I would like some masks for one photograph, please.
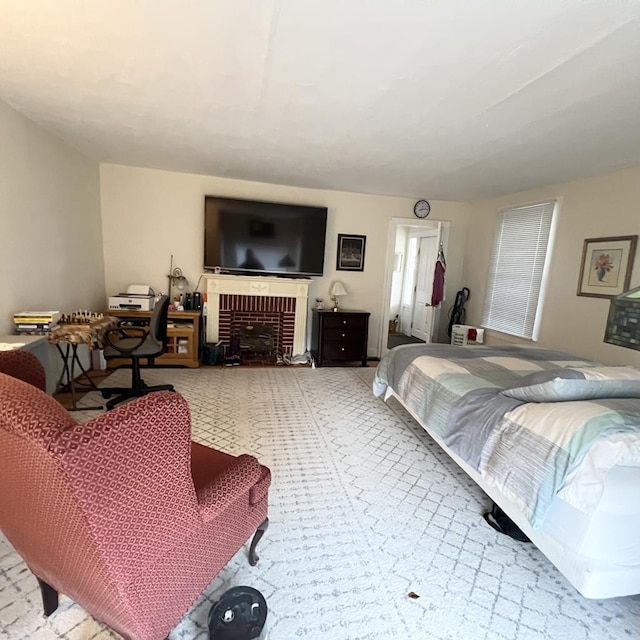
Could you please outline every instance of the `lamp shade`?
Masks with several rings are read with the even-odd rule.
[[[347,295],[347,292],[342,282],[336,281],[331,285],[330,295],[335,297],[340,296]]]

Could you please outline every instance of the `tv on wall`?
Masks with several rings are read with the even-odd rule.
[[[218,269],[232,273],[255,273],[297,276],[319,276],[323,274],[327,212],[328,208],[205,196],[205,234],[204,269]]]

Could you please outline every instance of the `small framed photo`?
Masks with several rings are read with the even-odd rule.
[[[577,295],[594,297],[609,298],[619,295],[628,290],[633,266],[638,235],[617,237],[585,239],[584,243]]]
[[[366,236],[360,235],[356,235],[338,234],[337,261],[335,269],[345,271],[364,271],[364,263]]]

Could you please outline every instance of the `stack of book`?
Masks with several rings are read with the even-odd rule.
[[[23,311],[13,315],[15,331],[19,334],[42,334],[47,333],[57,328],[61,315],[59,311]]]

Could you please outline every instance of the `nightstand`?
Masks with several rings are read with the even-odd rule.
[[[367,366],[367,348],[369,312],[340,310],[336,312],[329,310],[318,310],[314,309],[312,321],[312,343],[311,352],[316,361],[317,366],[322,366],[328,362],[335,363],[344,363],[354,361],[361,361],[362,366]]]

